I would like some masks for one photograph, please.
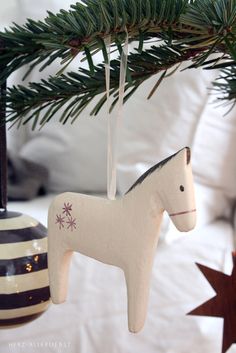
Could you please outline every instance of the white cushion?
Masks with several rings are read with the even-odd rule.
[[[236,147],[236,111],[234,107],[226,116],[224,116],[229,108],[217,105],[209,102],[202,113],[196,132],[193,147],[193,169],[196,180],[220,191],[229,198],[235,198],[236,194],[236,159],[235,155]]]
[[[157,77],[150,78],[137,92],[126,105],[124,123],[123,136],[120,147],[118,171],[119,179],[119,189],[123,193],[131,186],[140,175],[153,165],[187,145],[191,147],[200,116],[206,105],[208,92],[207,89],[210,85],[216,74],[215,72],[208,72],[200,70],[187,70],[183,72],[177,72],[172,76],[164,80],[153,97],[148,102],[146,98],[151,89],[157,81]]]
[[[106,190],[106,120],[101,118],[91,119],[87,113],[80,118],[74,125],[69,124],[64,126],[56,122],[52,122],[40,132],[30,132],[31,139],[22,147],[20,155],[28,159],[36,161],[49,169],[50,173],[50,182],[49,189],[56,192],[71,191],[98,192]]]
[[[147,169],[161,160],[185,146],[191,146],[199,119],[207,98],[207,89],[213,77],[212,73],[206,74],[201,71],[197,72],[198,78],[189,71],[185,71],[165,80],[151,100],[147,101],[147,96],[156,81],[157,76],[147,81],[124,107],[124,127],[119,145],[118,186],[121,193],[127,191],[130,185]],[[92,119],[88,116],[92,108],[91,104],[74,125],[61,126],[56,122],[56,118],[39,133],[29,133],[30,139],[21,150],[21,155],[38,162],[49,168],[51,173],[50,190],[57,192],[68,190],[79,191],[104,192],[106,188],[106,115],[105,106],[97,118]],[[33,79],[37,79],[37,75],[33,73]],[[186,101],[189,103],[186,110]],[[182,85],[179,90],[180,80]]]

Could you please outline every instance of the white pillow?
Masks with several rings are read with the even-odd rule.
[[[212,71],[208,72],[200,70],[187,70],[183,72],[178,72],[163,81],[153,97],[148,102],[146,98],[151,89],[157,81],[157,77],[150,78],[136,93],[127,104],[125,108],[125,114],[123,136],[120,147],[118,171],[119,181],[119,188],[122,194],[131,186],[140,175],[153,165],[182,148],[186,146],[192,146],[193,141],[198,122],[208,100],[208,89],[217,73]]]
[[[79,118],[74,125],[69,124],[64,126],[56,122],[52,122],[40,132],[30,132],[31,139],[21,148],[20,155],[23,157],[37,162],[47,167],[50,172],[50,181],[49,190],[55,192],[71,191],[90,192],[98,192],[105,191],[106,187],[106,121],[100,117],[93,119],[86,113]]]
[[[126,104],[124,108],[124,127],[119,145],[118,182],[119,190],[123,193],[128,190],[129,186],[147,169],[154,164],[187,145],[191,146],[198,121],[207,99],[207,89],[214,75],[200,71],[196,72],[185,71],[177,73],[169,79],[165,80],[151,100],[147,101],[147,96],[158,77],[154,77],[144,84]],[[90,119],[91,104],[74,125],[60,126],[55,119],[39,133],[29,132],[29,140],[21,150],[21,155],[38,162],[49,168],[51,174],[50,191],[61,192],[67,190],[75,191],[106,192],[106,133],[107,129],[106,122],[107,118],[104,106],[98,117]],[[35,72],[32,78],[37,79]],[[181,90],[178,88],[181,81]]]
[[[147,96],[158,77],[153,77],[140,87],[132,98],[126,104],[124,108],[124,127],[119,145],[118,178],[118,187],[120,192],[124,193],[146,169],[185,146],[191,146],[200,117],[207,101],[207,88],[216,74],[205,72],[198,70],[198,72],[189,71],[179,72],[164,81],[150,101],[147,100]],[[57,117],[40,132],[31,132],[29,126],[27,126],[28,141],[23,147],[20,153],[23,157],[33,160],[49,168],[51,176],[49,190],[56,192],[71,191],[88,192],[106,192],[106,138],[107,128],[106,123],[107,119],[105,106],[97,118],[90,118],[89,113],[92,108],[91,104],[73,126],[69,125],[63,126],[56,122]],[[39,75],[34,72],[30,79],[37,80]],[[181,90],[178,88],[181,81]]]
[[[205,107],[201,115],[201,118],[196,131],[193,147],[193,169],[196,180],[217,190],[222,192],[227,197],[232,199],[236,197],[236,158],[235,154],[236,150],[236,111],[234,107],[228,114],[224,116],[229,108],[215,103],[210,102]]]

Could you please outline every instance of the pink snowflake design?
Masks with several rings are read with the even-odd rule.
[[[61,216],[63,215],[56,215],[56,220],[55,224],[58,224],[59,226],[60,231],[62,228],[64,228],[64,224],[65,220],[63,219],[66,218]]]
[[[62,208],[63,210],[63,214],[65,214],[67,216],[71,216],[72,207],[72,203],[71,205],[68,201],[67,203],[64,203],[64,207]]]
[[[70,229],[72,232],[75,228],[76,230],[76,218],[73,219],[72,217],[68,217],[68,219],[66,223],[68,224],[67,229]]]

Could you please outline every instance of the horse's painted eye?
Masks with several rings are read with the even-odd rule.
[[[180,191],[183,192],[184,190],[184,186],[182,185],[180,185]]]

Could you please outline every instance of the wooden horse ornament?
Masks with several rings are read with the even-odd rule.
[[[196,213],[194,197],[192,172],[190,161],[190,149],[186,147],[153,167],[140,177],[124,197],[113,201],[102,198],[75,193],[64,193],[56,197],[49,209],[48,228],[49,246],[48,259],[51,296],[54,303],[61,303],[65,301],[67,292],[68,274],[72,252],[76,251],[107,264],[118,266],[124,271],[127,286],[128,306],[128,324],[130,332],[137,332],[141,330],[144,324],[147,310],[151,272],[157,244],[163,212],[167,211],[178,230],[186,232],[194,228],[196,221]]]

